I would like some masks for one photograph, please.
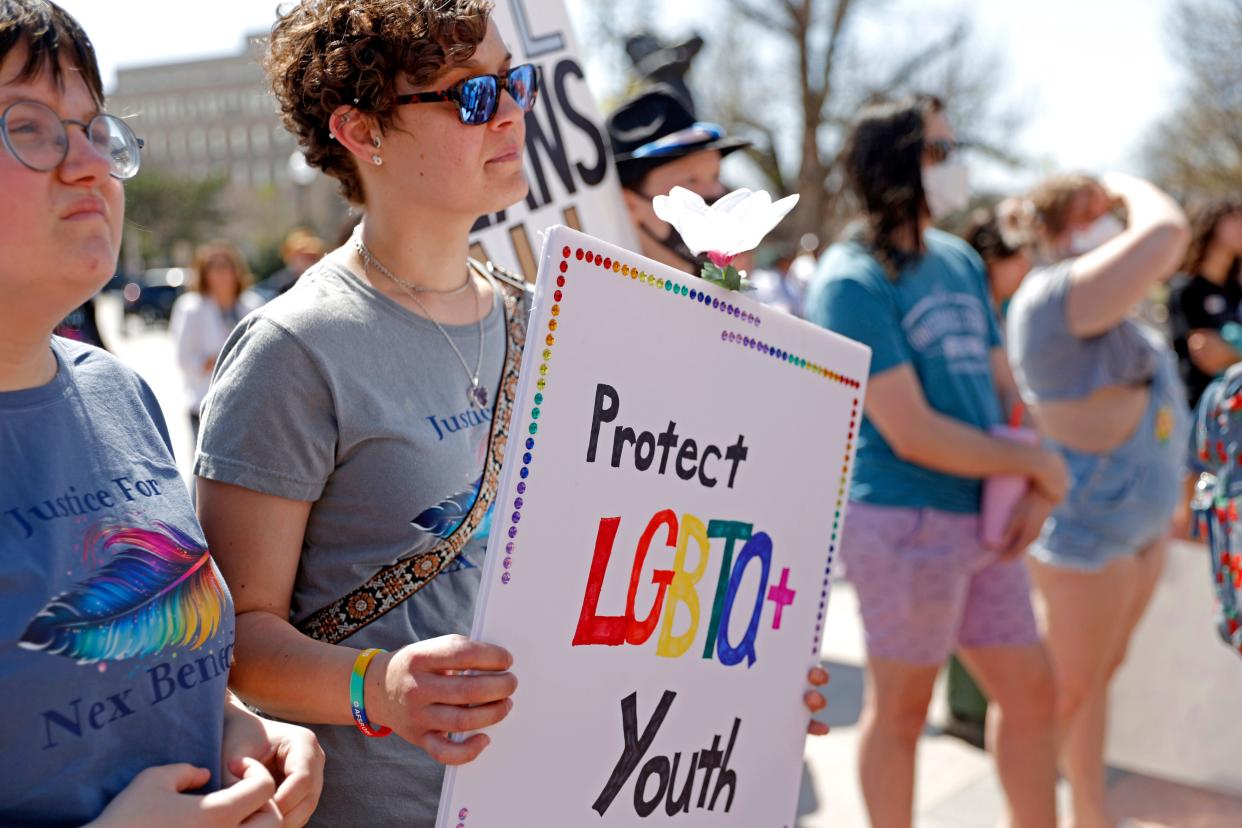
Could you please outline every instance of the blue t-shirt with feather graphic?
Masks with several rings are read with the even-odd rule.
[[[63,340],[52,341],[59,369],[51,383],[34,389],[0,393],[0,689],[6,703],[0,709],[6,770],[0,777],[0,825],[78,826],[94,818],[141,770],[153,765],[187,762],[212,770],[211,788],[219,787],[222,720],[233,641],[233,610],[227,588],[212,561],[173,460],[164,419],[147,385],[104,351]]]

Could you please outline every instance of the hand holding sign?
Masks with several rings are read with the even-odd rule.
[[[500,647],[471,640],[460,635],[448,635],[408,645],[394,652],[378,655],[367,672],[367,708],[376,724],[390,727],[396,734],[426,751],[432,758],[447,765],[465,764],[476,758],[488,744],[490,738],[477,732],[462,742],[452,741],[447,734],[484,729],[503,720],[514,706],[510,698],[517,686],[517,678],[508,671],[513,661],[509,652]],[[466,671],[479,673],[467,676]]]

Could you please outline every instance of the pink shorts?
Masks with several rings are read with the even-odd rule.
[[[1031,603],[1031,589],[1022,559],[1003,561],[982,546],[978,516],[950,513],[936,510],[887,507],[850,502],[840,549],[846,577],[857,590],[869,656],[917,664],[942,664],[957,647],[1014,647],[1038,644],[1039,638]]]

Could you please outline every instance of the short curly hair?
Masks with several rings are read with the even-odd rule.
[[[329,117],[340,105],[350,105],[377,120],[382,131],[392,123],[400,76],[417,86],[427,85],[450,65],[470,58],[486,35],[492,4],[487,0],[302,0],[280,14],[272,29],[265,66],[285,124],[304,149],[308,163],[338,180],[343,197],[356,204],[365,204],[365,193],[352,155],[329,135]]]

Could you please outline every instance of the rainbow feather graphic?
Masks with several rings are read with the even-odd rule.
[[[156,654],[173,645],[198,649],[218,631],[226,601],[224,590],[212,567],[209,551],[172,526],[157,521],[155,530],[120,528],[103,532],[102,551],[115,553],[109,562],[75,588],[52,599],[31,621],[18,644],[23,648],[66,656],[84,663],[118,660]]]

